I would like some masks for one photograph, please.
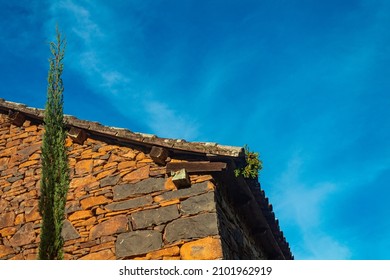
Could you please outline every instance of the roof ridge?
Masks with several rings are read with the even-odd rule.
[[[212,155],[225,156],[236,158],[242,158],[245,156],[243,147],[231,146],[210,142],[190,142],[183,139],[164,138],[151,134],[137,132],[133,132],[126,128],[120,128],[107,126],[95,121],[82,120],[72,115],[64,114],[64,118],[67,125],[77,127],[92,132],[110,137],[116,137],[133,142],[141,142],[147,145],[154,145],[174,149],[192,152]],[[30,107],[24,104],[3,100],[5,99],[0,98],[0,110],[2,106],[5,109],[18,111],[28,115],[36,119],[43,121],[44,113],[44,109]]]

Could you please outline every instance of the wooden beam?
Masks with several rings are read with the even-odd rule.
[[[226,169],[227,164],[223,162],[213,162],[201,161],[198,161],[194,162],[171,162],[167,163],[167,168],[166,166],[167,173],[173,172],[177,171],[181,169],[186,169],[188,173],[209,172],[217,172]]]
[[[154,162],[161,165],[165,165],[165,163],[169,153],[167,149],[161,147],[153,146],[150,152],[150,156]]]
[[[75,127],[71,127],[68,133],[68,134],[70,137],[74,142],[82,145],[86,139],[87,137],[86,132],[82,129]]]
[[[9,113],[9,117],[11,121],[12,124],[18,126],[18,127],[22,126],[25,120],[25,115],[23,113],[19,112],[14,112],[10,111]]]

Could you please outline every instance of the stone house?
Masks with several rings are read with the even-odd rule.
[[[245,163],[244,148],[224,146],[213,143],[192,143],[181,140],[167,139],[104,126],[94,122],[80,120],[71,116],[66,116],[68,135],[67,142],[71,178],[66,207],[66,217],[63,230],[65,259],[294,259],[269,202],[257,181],[234,176],[234,170]],[[43,129],[43,110],[28,107],[0,99],[0,259],[37,259],[41,218],[38,211],[39,184],[41,171],[40,158]]]

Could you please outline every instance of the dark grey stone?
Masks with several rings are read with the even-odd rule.
[[[168,224],[165,229],[165,240],[169,243],[173,243],[177,241],[190,239],[195,238],[200,238],[219,234],[218,227],[217,217],[216,213],[206,213],[195,216],[186,218],[178,219]]]
[[[24,175],[20,175],[18,176],[14,176],[7,179],[8,182],[10,183],[14,183],[14,182],[24,178]]]
[[[149,205],[153,202],[153,198],[149,195],[147,196],[141,197],[128,200],[119,202],[116,202],[106,205],[105,208],[112,211],[118,211],[128,209],[137,208],[142,206]]]
[[[204,193],[208,191],[207,182],[203,182],[201,183],[195,184],[190,187],[190,188],[175,190],[168,192],[165,193],[159,196],[164,200],[169,200],[178,198],[181,199],[193,196]]]
[[[151,226],[158,225],[177,219],[180,215],[176,205],[172,205],[170,206],[164,207],[136,212],[131,215],[132,220],[134,229],[140,229],[145,228]]]
[[[209,193],[202,194],[197,196],[191,197],[181,202],[181,213],[186,214],[192,215],[197,214],[201,212],[215,212],[216,210],[216,204],[214,198],[214,192],[207,192]]]
[[[162,235],[160,232],[152,230],[147,230],[143,231],[136,231],[122,234],[118,235],[116,243],[116,257],[120,258],[144,254],[162,248],[163,245],[162,240]]]
[[[80,237],[79,233],[77,231],[73,226],[70,221],[66,220],[64,220],[61,235],[65,241],[76,239]]]
[[[112,186],[116,185],[119,181],[120,177],[120,175],[116,175],[118,176],[109,176],[105,178],[100,181],[100,186],[103,187],[108,186]]]
[[[165,185],[165,179],[163,178],[148,178],[150,179],[143,180],[137,183],[133,184],[128,184],[120,185],[116,186],[113,188],[114,200],[118,200],[130,197],[135,196],[152,193],[152,192],[161,191],[165,190],[164,183]]]

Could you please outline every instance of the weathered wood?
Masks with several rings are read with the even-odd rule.
[[[167,149],[161,147],[153,146],[150,152],[150,156],[155,163],[163,165],[165,164],[166,160],[168,157],[169,153]]]
[[[68,134],[74,142],[79,144],[83,144],[87,137],[87,136],[86,132],[82,129],[75,127],[71,127],[68,133]]]
[[[196,162],[173,162],[167,163],[167,168],[166,166],[167,173],[173,172],[177,171],[181,169],[186,169],[188,173],[205,172],[216,172],[226,169],[227,164],[223,162],[212,162],[198,161]]]
[[[18,127],[22,126],[25,120],[25,115],[23,113],[19,112],[14,112],[10,111],[9,113],[9,117],[11,121],[12,124],[18,126]]]

